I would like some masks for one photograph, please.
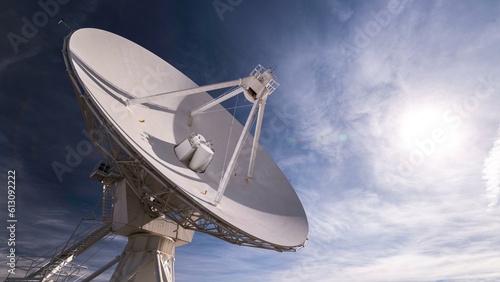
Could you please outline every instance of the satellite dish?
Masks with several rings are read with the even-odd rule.
[[[75,31],[66,38],[64,52],[69,74],[77,93],[85,120],[95,144],[110,163],[119,171],[130,190],[151,217],[159,217],[163,215],[185,229],[203,232],[235,244],[282,251],[294,251],[302,247],[307,239],[308,223],[303,207],[293,188],[278,166],[258,143],[266,100],[279,84],[271,69],[266,69],[259,65],[247,77],[227,82],[200,87],[174,67],[142,47],[118,35],[102,30],[86,28]],[[219,103],[242,92],[253,106],[245,125],[241,124]],[[213,99],[206,91],[231,87],[222,98]],[[255,138],[249,133],[256,116]]]

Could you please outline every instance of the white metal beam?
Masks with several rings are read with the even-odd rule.
[[[217,104],[219,104],[237,95],[242,92],[243,92],[243,88],[241,86],[237,88],[236,88],[228,93],[219,97],[214,100],[210,102],[191,112],[192,117],[196,115],[200,114],[209,109]]]
[[[215,200],[215,206],[219,203],[223,195],[229,181],[230,176],[232,173],[236,164],[236,161],[240,153],[246,138],[250,130],[252,122],[255,116],[259,104],[260,98],[254,102],[251,110],[244,127],[242,131],[233,154],[220,182],[217,190],[217,194]]]
[[[132,105],[141,104],[149,102],[153,102],[158,100],[166,96],[170,98],[175,97],[186,96],[223,88],[226,88],[239,85],[241,86],[243,81],[249,78],[253,78],[253,76],[249,76],[249,77],[242,79],[241,78],[236,80],[197,87],[187,89],[155,94],[149,96],[130,99],[125,101],[126,106]]]
[[[254,137],[253,141],[251,154],[249,166],[247,176],[248,179],[252,178],[255,161],[256,156],[259,143],[260,136],[265,107],[268,95],[266,95],[260,100],[260,104],[257,119]]]

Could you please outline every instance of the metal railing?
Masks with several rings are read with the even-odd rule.
[[[9,275],[5,281],[50,281],[76,281],[85,276],[88,271],[88,267],[70,262],[75,258],[111,232],[111,225],[113,212],[114,198],[114,185],[103,185],[102,208],[102,223],[93,218],[90,225],[81,223],[90,219],[82,219],[69,239],[63,243],[39,257],[18,256],[16,263],[16,278]]]

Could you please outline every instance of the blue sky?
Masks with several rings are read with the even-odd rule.
[[[154,1],[146,5],[138,1],[116,1],[112,3],[67,1],[21,44],[12,44],[7,34],[23,35],[23,17],[31,21],[43,8],[35,2],[3,1],[0,5],[1,36],[0,47],[0,118],[1,171],[16,169],[18,204],[17,252],[22,255],[37,255],[63,242],[71,233],[81,218],[89,213],[99,201],[101,187],[87,176],[101,157],[95,149],[59,181],[51,165],[54,161],[64,163],[68,149],[76,149],[86,141],[83,120],[66,73],[60,50],[68,29],[56,24],[62,17],[73,28],[96,27],[121,35],[151,50],[201,85],[234,79],[248,74],[256,64],[277,65],[276,73],[282,86],[268,100],[261,143],[286,174],[303,202],[310,224],[309,242],[296,253],[282,253],[235,246],[203,234],[195,234],[192,244],[176,249],[176,281],[500,281],[500,100],[499,46],[500,40],[500,3],[496,1],[222,1]],[[117,238],[108,246],[95,264],[108,262],[119,253],[126,240]],[[231,5],[223,12],[216,9],[213,3]],[[2,239],[0,249],[5,259],[6,241]],[[1,264],[0,275],[4,276],[7,268]],[[237,115],[242,121],[245,114],[242,110]],[[7,238],[5,229],[1,236]]]

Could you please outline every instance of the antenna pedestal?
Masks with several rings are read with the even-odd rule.
[[[112,277],[111,281],[141,281],[174,282],[174,261],[175,247],[182,246],[191,242],[194,232],[193,230],[187,230],[181,227],[176,223],[163,217],[153,217],[145,211],[145,208],[134,194],[132,188],[128,185],[126,180],[122,180],[116,183],[116,203],[114,207],[114,212],[112,225],[113,229],[111,232],[128,237],[128,243],[120,257],[119,263]]]
[[[128,185],[126,179],[116,183],[116,201],[113,212],[112,232],[119,235],[129,237],[138,233],[147,233],[166,237],[173,238],[177,247],[190,243],[194,235],[194,231],[185,229],[180,226],[176,223],[163,217],[153,216],[147,211],[148,209],[134,193],[132,188]]]
[[[122,254],[122,258],[119,263],[110,281],[114,282],[131,281],[145,281],[174,282],[174,263],[175,241],[171,238],[149,234],[136,234],[128,237],[128,242]]]

